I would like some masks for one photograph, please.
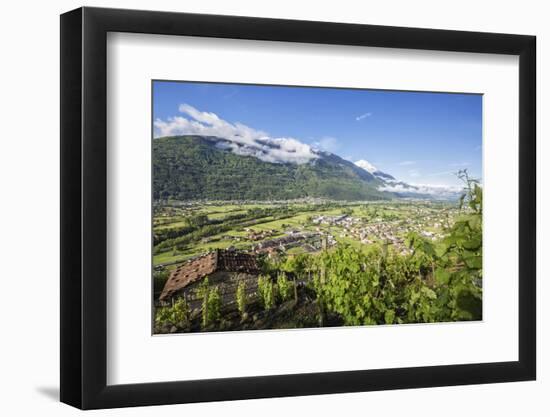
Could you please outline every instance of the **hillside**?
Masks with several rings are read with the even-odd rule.
[[[281,200],[311,197],[318,197],[336,200],[368,200],[391,199],[395,194],[377,190],[384,183],[379,177],[333,154],[317,151],[317,158],[303,164],[285,163],[271,163],[249,155],[240,155],[227,149],[227,141],[219,138],[199,136],[179,136],[153,139],[153,199],[161,199],[196,200],[200,199],[223,200]]]

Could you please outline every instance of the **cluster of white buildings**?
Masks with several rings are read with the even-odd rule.
[[[434,212],[426,208],[418,207],[407,218],[388,221],[384,221],[381,217],[370,219],[371,223],[366,223],[365,219],[344,214],[336,216],[331,216],[321,215],[312,219],[312,223],[318,225],[333,226],[341,228],[340,237],[348,237],[359,241],[364,244],[370,244],[376,242],[384,242],[393,245],[401,254],[410,253],[405,243],[404,236],[409,232],[415,231],[425,238],[435,241],[443,238],[442,229],[448,227],[452,224],[452,219],[456,213],[452,213]],[[318,231],[322,230],[319,226]]]
[[[276,250],[284,252],[289,249],[300,246],[301,247],[308,252],[314,252],[323,249],[323,246],[332,246],[336,244],[334,237],[330,234],[310,232],[301,232],[292,230],[292,231],[286,232],[285,236],[264,240],[254,245],[252,249],[257,253],[267,252],[269,253]]]
[[[324,215],[320,215],[312,219],[312,223],[318,225],[324,225],[346,227],[350,227],[355,224],[363,222],[360,218],[353,217],[347,214],[342,214],[340,215],[332,216]]]

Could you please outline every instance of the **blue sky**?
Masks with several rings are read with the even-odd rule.
[[[481,178],[482,112],[482,95],[427,93],[348,89],[317,88],[155,81],[153,87],[153,117],[164,130],[157,130],[156,136],[162,136],[161,132],[184,133],[198,125],[210,126],[213,116],[215,125],[222,129],[228,125],[253,129],[273,138],[292,138],[303,143],[332,152],[354,162],[364,158],[379,169],[409,183],[437,185],[459,185],[453,172],[466,167],[474,177]]]

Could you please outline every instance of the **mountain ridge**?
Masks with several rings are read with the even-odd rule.
[[[396,180],[392,175],[382,172],[366,161],[351,162],[333,153],[312,149],[306,162],[269,162],[270,154],[278,151],[285,143],[267,140],[258,147],[249,147],[245,144],[214,136],[183,135],[154,138],[153,143],[153,199],[202,200],[290,200],[310,197],[352,201],[383,200],[414,197],[419,198],[433,198],[428,194],[423,194],[414,186]],[[290,152],[285,148],[286,156]]]
[[[371,200],[390,199],[394,197],[393,193],[377,190],[383,183],[378,178],[334,154],[320,152],[316,158],[306,164],[280,163],[269,163],[250,155],[239,155],[226,148],[227,141],[221,138],[188,135],[153,139],[153,199],[163,199],[198,200],[202,199],[225,200],[280,200],[310,197],[340,200]]]

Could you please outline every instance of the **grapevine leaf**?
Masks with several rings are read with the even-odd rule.
[[[451,274],[447,270],[440,268],[439,268],[435,270],[435,277],[438,283],[444,285],[449,283],[450,278]]]

